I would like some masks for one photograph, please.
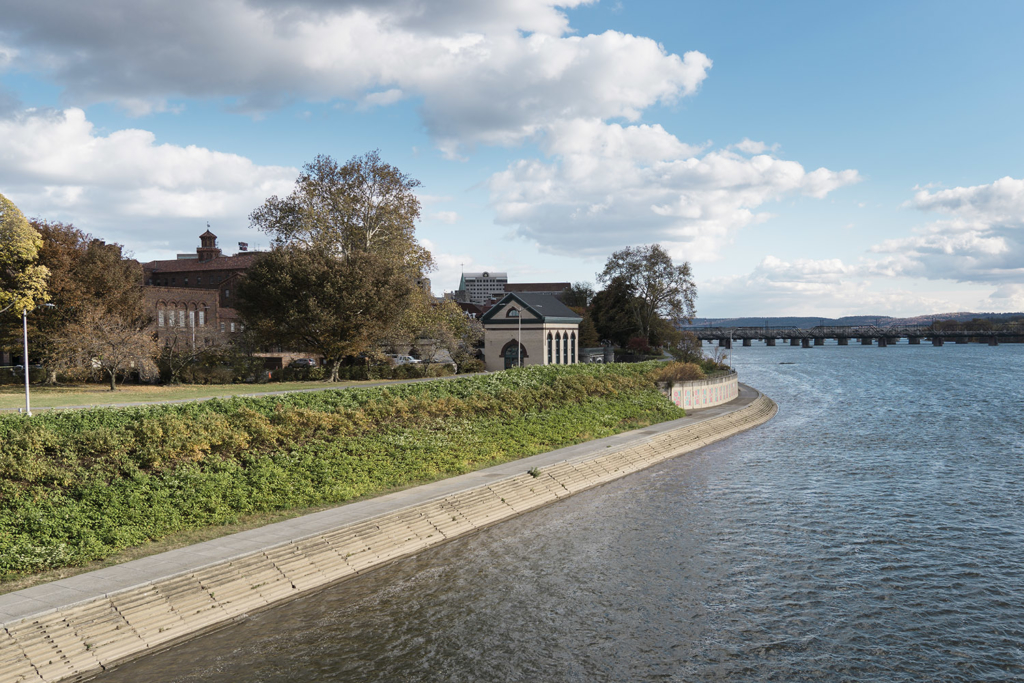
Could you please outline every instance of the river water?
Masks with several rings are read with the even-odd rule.
[[[733,359],[742,380],[764,391],[780,405],[778,417],[762,427],[293,602],[160,654],[129,663],[97,679],[106,683],[360,681],[1024,681],[1024,345],[907,346],[884,347],[736,348]]]

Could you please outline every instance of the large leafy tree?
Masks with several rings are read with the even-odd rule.
[[[598,278],[602,283],[622,290],[624,308],[632,320],[636,334],[652,342],[660,319],[673,323],[677,320],[691,320],[695,313],[696,288],[689,263],[674,264],[668,253],[657,243],[649,246],[629,247],[611,254]]]
[[[272,197],[250,215],[251,226],[272,236],[274,249],[249,268],[239,288],[238,308],[246,325],[265,341],[321,353],[329,366],[331,380],[336,380],[341,359],[368,351],[379,341],[395,334],[415,301],[415,281],[432,267],[431,255],[415,239],[415,224],[421,207],[414,191],[421,183],[381,160],[376,150],[340,165],[329,156],[320,155],[302,169],[293,192],[286,198]]]
[[[419,273],[430,269],[431,255],[417,243],[414,232],[421,207],[415,191],[421,183],[383,161],[376,150],[353,158],[341,166],[330,156],[320,155],[303,167],[293,192],[285,198],[271,197],[250,215],[251,226],[272,236],[275,246],[296,245],[323,250],[342,258],[357,252],[374,253]]]
[[[48,269],[38,262],[39,249],[42,245],[42,239],[18,208],[4,196],[0,194],[0,311],[7,310],[19,314],[23,310],[31,311],[38,305],[47,301],[48,297],[47,283]]]
[[[253,264],[238,285],[238,309],[247,325],[263,340],[293,348],[316,352],[323,356],[330,372],[329,381],[337,381],[339,367],[343,358],[368,351],[387,330],[400,324],[416,285],[401,266],[384,256],[364,251],[353,251],[343,258],[322,249],[290,245],[276,247]]]

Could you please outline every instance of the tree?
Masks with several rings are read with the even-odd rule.
[[[321,155],[304,167],[296,182],[296,188],[287,198],[272,197],[250,215],[251,226],[272,235],[275,249],[251,266],[239,288],[239,310],[246,323],[262,340],[321,353],[330,368],[330,380],[336,380],[342,358],[370,351],[377,341],[394,335],[415,299],[415,281],[433,266],[430,253],[416,241],[414,232],[420,206],[414,190],[421,183],[382,161],[376,150],[339,166],[330,156]]]
[[[418,277],[432,266],[431,255],[416,242],[414,231],[421,205],[414,191],[421,183],[381,160],[378,150],[374,150],[360,157],[354,157],[341,167],[331,156],[319,155],[304,167],[296,182],[296,189],[287,198],[271,197],[250,215],[251,226],[270,235],[277,246],[301,245],[307,248],[318,248],[342,258],[356,252],[368,252],[382,255],[406,267]]]
[[[38,347],[48,369],[48,382],[55,383],[58,371],[91,362],[82,356],[82,348],[75,343],[77,334],[95,337],[96,331],[83,330],[85,320],[103,320],[105,325],[111,317],[118,318],[121,324],[143,328],[148,324],[143,301],[142,268],[135,260],[126,257],[121,246],[93,238],[69,224],[33,220],[32,226],[41,234],[42,242],[38,260],[48,269],[52,307],[45,308],[34,318]]]
[[[38,255],[42,242],[40,235],[34,230],[20,210],[9,200],[0,193],[0,311],[10,310],[20,314],[23,310],[31,310],[48,300],[47,282],[48,270],[38,263]]]
[[[562,300],[565,305],[574,309],[581,308],[585,309],[589,307],[595,295],[595,292],[592,284],[588,282],[576,282],[561,296]]]
[[[341,359],[368,351],[387,330],[400,323],[416,286],[404,268],[381,255],[359,250],[354,251],[341,258],[320,248],[290,245],[278,246],[257,260],[239,281],[237,307],[245,323],[264,341],[319,353],[330,370],[329,381],[337,381]]]
[[[631,312],[632,299],[628,285],[623,278],[614,278],[605,288],[594,296],[590,309],[590,314],[598,336],[603,341],[607,340],[618,346],[623,347],[627,344],[629,338],[635,335],[637,328]]]
[[[429,294],[417,289],[412,298],[413,302],[403,319],[402,324],[397,330],[399,334],[426,342],[424,351],[425,359],[428,363],[437,361],[440,350],[446,350],[452,359],[469,354],[471,348],[483,337],[483,329],[479,321],[469,319],[455,300],[446,299],[436,303]]]
[[[140,318],[132,318],[120,313],[110,313],[100,306],[94,306],[85,310],[81,318],[67,328],[66,336],[57,341],[65,357],[74,356],[104,373],[109,380],[111,392],[117,390],[117,378],[133,369],[144,378],[152,375],[154,371],[153,358],[156,351],[156,343],[151,332],[147,330],[148,320]]]
[[[658,317],[664,318],[671,322],[678,320],[691,320],[695,314],[696,287],[693,281],[689,262],[676,266],[666,251],[658,244],[648,246],[628,247],[612,254],[598,278],[602,283],[611,284],[616,282],[625,289],[627,296],[626,305],[639,335],[650,340]]]

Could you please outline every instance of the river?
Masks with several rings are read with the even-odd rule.
[[[841,347],[831,344],[810,349],[755,346],[732,352],[741,380],[760,389],[780,404],[779,416],[762,427],[279,607],[164,652],[132,662],[99,677],[103,683],[365,681],[998,681],[1024,679],[1024,345]]]

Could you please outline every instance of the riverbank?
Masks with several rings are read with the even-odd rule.
[[[245,518],[281,511],[340,504],[680,417],[685,413],[664,399],[653,381],[657,364],[536,367],[490,375],[369,389],[357,389],[137,408],[55,412],[32,417],[0,416],[0,583],[42,571],[82,565],[186,531],[234,524]]]
[[[313,590],[528,511],[735,434],[769,420],[778,410],[772,401],[745,387],[736,401],[686,418],[542,454],[456,477],[41,586],[0,596],[0,671],[9,672],[10,680],[56,681],[87,674],[200,633],[306,591]]]

